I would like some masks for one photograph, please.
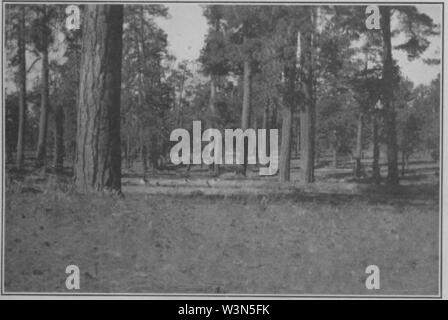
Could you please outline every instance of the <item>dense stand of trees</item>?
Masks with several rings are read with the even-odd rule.
[[[406,82],[392,56],[392,36],[405,38],[405,42],[395,47],[406,52],[410,60],[418,58],[427,48],[429,43],[425,36],[437,34],[438,30],[429,17],[418,12],[415,7],[402,7],[380,6],[381,30],[368,30],[365,25],[365,7],[310,6],[298,7],[266,6],[223,6],[208,6],[207,16],[210,28],[206,41],[206,49],[213,47],[218,50],[204,50],[202,58],[207,69],[214,64],[220,67],[221,75],[233,76],[237,75],[242,78],[238,84],[242,92],[241,125],[244,129],[251,118],[262,114],[264,118],[261,122],[266,129],[271,108],[273,118],[281,117],[281,122],[273,125],[282,129],[279,174],[280,181],[290,181],[291,146],[296,145],[300,150],[302,182],[314,182],[314,169],[319,160],[319,154],[330,148],[333,153],[333,165],[337,166],[339,153],[350,154],[354,160],[354,177],[359,178],[365,175],[362,163],[363,149],[373,144],[372,178],[375,182],[380,183],[380,144],[385,143],[387,151],[387,179],[390,184],[399,184],[398,153],[400,147],[397,140],[397,108],[409,109],[411,98],[405,106],[396,94],[401,83]],[[251,92],[258,87],[263,87],[262,102],[251,96]],[[398,30],[391,30],[391,17],[398,22]],[[357,48],[350,45],[356,41],[361,43]],[[256,121],[252,126],[259,126]],[[215,92],[211,97],[216,98]]]
[[[138,158],[143,177],[151,168],[160,170],[170,149],[169,134],[174,128],[183,127],[191,131],[191,120],[201,120],[203,128],[280,129],[279,181],[291,181],[291,158],[300,156],[301,182],[315,182],[315,168],[323,162],[326,154],[331,153],[331,165],[337,167],[340,155],[352,155],[354,177],[359,179],[369,174],[375,183],[381,182],[380,147],[386,145],[388,183],[395,185],[404,173],[410,154],[422,150],[429,151],[437,160],[440,80],[416,87],[402,75],[393,54],[394,50],[404,50],[410,60],[419,59],[429,46],[428,37],[438,34],[438,28],[429,17],[412,6],[380,6],[380,30],[368,30],[365,25],[365,6],[293,6],[211,5],[203,7],[209,28],[199,60],[178,62],[168,52],[167,36],[155,21],[168,16],[168,9],[161,5],[81,5],[82,21],[80,30],[68,30],[65,26],[65,5],[23,5],[7,4],[6,9],[6,41],[8,78],[15,89],[9,90],[6,97],[6,141],[7,159],[20,169],[25,166],[33,149],[33,167],[53,168],[58,173],[64,173],[64,165],[72,167],[77,187],[84,191],[109,189],[120,192],[122,160],[127,169],[132,169]],[[372,149],[371,171],[363,166],[363,153]],[[239,172],[247,174],[247,142],[245,142],[246,158]],[[393,37],[405,40],[400,45],[392,47]],[[220,174],[219,165],[210,168],[216,176]],[[438,59],[424,59],[427,64],[439,63]]]

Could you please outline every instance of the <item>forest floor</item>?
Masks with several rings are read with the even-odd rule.
[[[202,180],[200,170],[181,174],[161,173],[140,187],[130,172],[124,180],[124,198],[101,195],[82,195],[48,177],[40,181],[12,178],[8,180],[5,196],[5,292],[70,292],[65,288],[66,266],[74,264],[80,268],[81,289],[77,292],[126,293],[268,294],[326,294],[437,295],[439,275],[439,188],[436,164],[429,161],[414,161],[409,167],[401,186],[393,189],[350,180],[350,170],[321,168],[317,170],[317,186],[312,191],[293,183],[286,187],[287,193],[274,183],[275,176],[266,182],[255,174],[248,185],[238,187],[238,178],[209,178],[205,172]],[[366,290],[366,267],[373,264],[380,268],[380,290]],[[171,180],[188,186],[171,189]],[[220,188],[227,192],[206,193]]]

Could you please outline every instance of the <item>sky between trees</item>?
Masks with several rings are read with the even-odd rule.
[[[160,18],[156,19],[157,23],[168,34],[169,49],[176,57],[178,62],[185,60],[195,60],[200,56],[200,51],[204,44],[204,40],[208,29],[207,22],[202,13],[203,11],[202,6],[198,4],[166,4],[169,10],[170,19]],[[413,61],[408,60],[404,51],[394,50],[393,55],[398,62],[404,75],[408,77],[413,81],[415,85],[424,84],[429,84],[437,75],[440,71],[441,65],[428,66],[424,64],[421,58]],[[442,12],[441,5],[416,5],[419,11],[430,16],[436,24],[441,24],[441,16]],[[429,37],[431,44],[422,57],[425,58],[440,56],[441,52],[441,35]],[[393,39],[393,45],[397,44],[403,41],[398,37]],[[392,19],[392,27],[394,27],[394,22]]]

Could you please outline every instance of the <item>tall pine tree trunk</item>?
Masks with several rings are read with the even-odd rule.
[[[333,144],[332,149],[332,164],[333,168],[337,168],[338,164],[338,150],[337,145]]]
[[[109,190],[120,193],[121,191],[120,108],[121,84],[122,45],[123,15],[123,5],[87,5],[84,12],[83,20],[83,36],[78,111],[77,150],[75,168],[75,182],[78,189],[83,192]]]
[[[19,23],[18,46],[18,53],[19,63],[18,78],[19,104],[18,134],[17,142],[16,165],[19,169],[23,166],[24,158],[24,138],[25,134],[26,114],[26,66],[25,43],[25,7],[26,6],[22,5],[20,10]]]
[[[315,147],[315,127],[316,115],[314,93],[313,64],[313,57],[312,38],[314,30],[313,31],[312,12],[313,8],[307,7],[307,15],[304,23],[308,28],[307,32],[302,32],[301,37],[302,52],[301,53],[302,79],[304,98],[303,105],[301,109],[300,119],[301,135],[301,152],[302,174],[302,178],[305,183],[309,183],[314,182],[314,169]]]
[[[124,148],[124,156],[125,160],[126,168],[130,168],[129,161],[129,145],[130,141],[129,134],[126,135],[126,140]]]
[[[211,115],[213,119],[216,117],[216,105],[215,107],[216,99],[216,85],[215,76],[211,75],[210,84],[210,94],[209,107]],[[213,125],[213,121],[211,121],[212,126]]]
[[[399,184],[398,159],[396,124],[396,113],[392,102],[393,96],[393,85],[394,87],[393,78],[393,66],[391,41],[390,12],[390,7],[386,6],[380,6],[381,18],[381,25],[383,40],[383,50],[382,54],[383,66],[383,100],[385,116],[385,123],[387,147],[388,169],[388,183],[394,185]]]
[[[209,127],[212,128],[216,128],[217,123],[216,122],[217,117],[216,102],[216,76],[212,75],[211,74],[210,85],[210,97],[209,104],[210,114]],[[213,175],[215,176],[219,176],[220,171],[219,166],[220,165],[215,163],[212,165],[213,171]]]
[[[130,134],[128,132],[126,140],[126,162],[127,168],[131,168],[132,166],[131,158],[132,156],[131,143],[130,139],[131,140]]]
[[[296,67],[297,61],[296,57],[297,47],[297,32],[294,30],[290,30],[288,45],[293,48],[291,56],[285,57],[286,58],[284,70],[285,88],[285,92],[283,96],[282,113],[282,136],[280,153],[279,174],[279,178],[281,182],[290,181],[290,167],[292,126],[294,105],[296,101],[295,97],[296,79],[297,70]]]
[[[290,166],[291,144],[292,117],[292,111],[289,105],[284,105],[282,108],[282,131],[280,155],[279,172],[279,176],[280,182],[290,181]]]
[[[297,114],[294,118],[295,131],[296,131],[295,151],[296,151],[295,155],[298,159],[300,156],[300,147],[301,149],[300,142],[300,114]]]
[[[269,99],[268,99],[265,104],[263,111],[262,122],[262,128],[268,130],[269,130],[269,103],[270,103]],[[269,131],[265,132],[268,133],[268,132]]]
[[[242,120],[242,129],[243,131],[249,128],[250,123],[251,101],[251,85],[252,77],[251,62],[248,58],[244,63],[243,87],[243,100],[241,122]],[[244,145],[244,162],[242,170],[242,174],[246,175],[247,164],[248,158],[248,142],[245,138]]]
[[[145,144],[142,144],[141,149],[142,166],[143,170],[143,175],[145,176],[148,169],[148,163],[147,152],[147,148]]]
[[[276,98],[274,97],[272,97],[271,104],[271,110],[269,122],[269,128],[277,128],[279,127],[278,120],[278,114],[279,104]]]
[[[263,113],[262,124],[262,128],[266,130],[266,137],[267,141],[270,141],[270,130],[269,132],[270,126],[270,100],[269,98],[266,102],[265,107]],[[270,154],[270,144],[268,143],[266,143],[266,154]]]
[[[182,120],[183,114],[182,106],[183,98],[183,94],[186,77],[186,70],[184,70],[181,80],[179,93],[179,97],[177,105],[175,108],[176,112],[176,118],[177,127],[181,128],[183,125],[183,118]]]
[[[356,144],[355,161],[354,174],[355,178],[360,178],[362,174],[362,164],[361,160],[362,156],[362,143],[363,137],[362,133],[363,129],[363,110],[361,104],[359,107],[359,113],[357,123],[357,135]],[[368,60],[369,56],[368,55],[368,50],[366,50],[365,53],[365,63],[364,70],[366,78],[367,80]]]
[[[41,87],[40,113],[39,126],[37,147],[36,158],[36,166],[39,167],[43,166],[45,164],[46,150],[47,126],[48,121],[49,95],[49,65],[48,56],[49,36],[46,29],[47,20],[47,16],[46,9],[42,9],[44,10],[44,16],[42,20],[43,25],[41,34],[42,48],[42,52]]]
[[[381,179],[379,163],[379,158],[380,154],[379,149],[378,125],[378,115],[374,112],[373,119],[373,154],[372,173],[372,177],[375,184],[380,184]]]
[[[61,172],[63,168],[64,150],[64,141],[63,137],[64,131],[64,120],[63,105],[56,105],[54,111],[54,119],[55,131],[54,144],[55,148],[54,155],[54,164],[56,172]]]
[[[401,152],[401,176],[403,177],[405,176],[406,162],[406,153],[403,149]]]
[[[151,152],[150,153],[151,162],[153,171],[153,175],[156,171],[156,169],[159,169],[158,161],[159,155],[158,146],[158,142],[157,135],[154,133],[152,133],[150,143],[151,143],[150,148]]]
[[[358,114],[357,127],[356,147],[355,156],[355,166],[354,170],[355,176],[356,178],[360,178],[362,174],[362,165],[361,161],[362,155],[362,140],[363,120],[363,114],[360,112],[359,116]]]

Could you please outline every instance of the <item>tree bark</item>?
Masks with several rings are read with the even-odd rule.
[[[132,157],[131,142],[131,138],[129,133],[127,134],[126,143],[126,164],[128,169],[130,169],[132,166]]]
[[[357,137],[356,144],[355,161],[354,174],[355,178],[361,178],[363,172],[361,159],[362,161],[362,143],[363,137],[362,133],[363,129],[363,110],[361,105],[359,105],[359,111],[357,127]],[[365,53],[365,61],[364,70],[366,78],[367,80],[368,60],[369,56],[368,55],[368,50],[366,50]]]
[[[373,125],[372,123],[373,129],[373,154],[372,173],[372,177],[375,184],[380,184],[381,178],[380,170],[379,165],[379,155],[380,155],[379,151],[378,130],[378,117],[376,113],[373,116]]]
[[[129,168],[129,136],[127,133],[126,138],[126,139],[124,147],[124,156],[126,167],[127,168]]]
[[[298,159],[300,156],[300,151],[301,147],[300,142],[300,114],[298,114],[294,117],[295,133],[296,137],[295,146],[295,155]]]
[[[401,176],[403,177],[405,176],[406,162],[406,155],[404,150],[402,150],[401,153]]]
[[[280,153],[279,174],[279,178],[280,182],[290,181],[290,166],[291,144],[292,117],[292,109],[286,105],[282,107],[282,129],[281,148]]]
[[[251,62],[248,58],[244,63],[243,89],[243,100],[241,122],[242,120],[242,129],[243,131],[249,128],[250,123],[251,101],[251,85],[252,77]],[[242,174],[246,175],[247,164],[248,158],[248,146],[247,139],[245,139],[244,144],[244,162],[242,170]]]
[[[22,168],[24,161],[24,138],[25,134],[26,112],[26,66],[25,43],[25,6],[22,5],[20,10],[19,23],[18,46],[18,55],[19,61],[18,80],[19,102],[18,136],[17,143],[16,164],[17,168]]]
[[[216,76],[212,75],[211,74],[210,85],[210,97],[209,104],[210,114],[209,127],[212,128],[216,128],[217,124],[216,121],[217,117],[216,102]],[[214,176],[219,176],[220,173],[219,164],[214,163],[211,167]]]
[[[383,64],[383,100],[385,116],[385,123],[387,147],[388,169],[388,174],[387,179],[389,184],[394,185],[399,185],[398,158],[396,124],[396,113],[392,102],[393,96],[393,66],[391,41],[390,12],[390,7],[386,6],[380,6],[381,20],[381,25],[383,40],[383,50],[382,54]]]
[[[64,152],[64,141],[63,137],[64,133],[64,120],[63,105],[56,105],[54,112],[54,119],[55,131],[54,144],[55,148],[54,157],[54,164],[56,172],[62,172],[63,168]]]
[[[41,86],[40,116],[39,123],[38,139],[36,157],[36,166],[39,167],[45,165],[46,151],[47,126],[48,120],[49,96],[49,67],[48,54],[49,36],[47,32],[46,28],[42,27],[42,31],[41,35],[42,39],[42,50]],[[42,22],[45,26],[47,22],[47,16],[46,9],[42,9],[44,10]]]
[[[110,190],[116,193],[121,193],[121,163],[120,120],[121,75],[122,53],[123,5],[87,5],[83,17],[83,36],[78,111],[77,150],[75,168],[75,183],[78,189],[82,192]]]
[[[158,145],[158,141],[157,136],[154,132],[151,136],[151,142],[150,150],[151,148],[150,157],[153,170],[153,175],[156,171],[154,170],[159,169],[158,160],[159,156]]]
[[[297,70],[296,66],[297,62],[296,55],[297,49],[297,32],[292,30],[291,29],[289,37],[289,46],[296,49],[291,51],[293,55],[286,58],[284,70],[285,88],[282,107],[282,136],[280,153],[279,174],[280,182],[290,181],[290,169],[291,147],[292,124],[293,118],[293,111],[296,100],[296,80]]]
[[[267,141],[270,141],[270,134],[269,130],[270,126],[269,115],[270,110],[269,106],[270,104],[270,100],[269,98],[266,102],[263,112],[262,124],[262,128],[266,130],[266,137]],[[266,154],[270,154],[270,144],[268,143],[266,143]]]
[[[265,104],[263,111],[262,122],[262,128],[268,130],[269,128],[269,107],[270,99],[268,99]]]
[[[333,145],[332,152],[333,150],[332,162],[332,166],[335,168],[337,168],[338,162],[338,157],[337,159],[338,153],[337,146]]]
[[[209,107],[211,115],[213,119],[216,117],[216,108],[215,104],[216,102],[216,91],[215,76],[211,75],[210,84],[210,94]]]
[[[182,120],[183,115],[182,104],[184,87],[186,78],[186,71],[185,69],[182,75],[180,86],[179,99],[177,105],[178,106],[174,109],[176,110],[176,114],[177,120],[176,118],[177,127],[181,128],[183,125],[183,118]]]
[[[146,173],[148,168],[147,148],[145,144],[144,143],[141,148],[142,165],[143,171],[143,172],[144,177]]]
[[[305,183],[310,183],[314,181],[315,136],[315,127],[316,115],[314,94],[313,65],[313,60],[312,36],[313,30],[308,30],[301,34],[301,38],[302,50],[301,55],[302,75],[302,79],[304,99],[304,104],[301,109],[300,119],[301,135],[301,152],[302,174],[302,178]],[[305,25],[312,26],[312,8],[306,8],[307,10]]]
[[[355,176],[356,178],[360,178],[362,174],[362,165],[361,161],[362,155],[362,140],[363,120],[363,115],[360,111],[359,117],[358,115],[356,146],[355,159],[355,166],[354,170]]]
[[[274,97],[272,97],[272,106],[270,122],[270,128],[277,128],[279,127],[278,122],[278,111],[279,107],[278,104],[278,100]]]
[[[251,97],[251,66],[250,61],[246,60],[244,63],[244,68],[243,91],[243,98],[242,115],[241,119],[242,123],[242,130],[245,130],[249,128],[250,119]]]

